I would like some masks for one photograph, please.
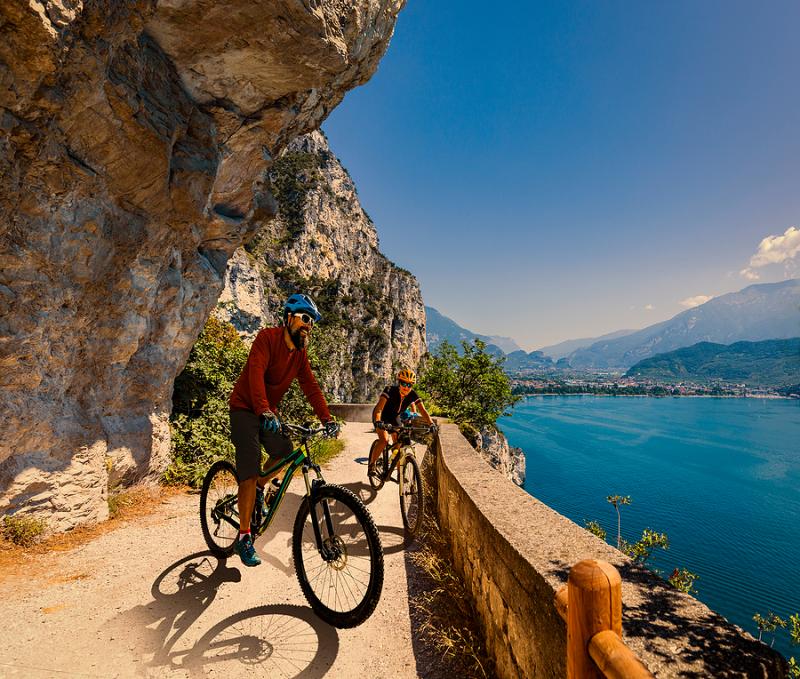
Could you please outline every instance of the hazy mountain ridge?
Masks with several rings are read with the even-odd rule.
[[[701,342],[694,345],[648,358],[636,364],[626,373],[626,377],[649,378],[660,381],[686,381],[705,382],[719,380],[730,383],[745,383],[751,386],[780,387],[795,384],[800,378],[800,338],[752,342],[742,341],[728,345],[706,342]]]
[[[616,339],[637,332],[633,329],[626,329],[616,331],[596,337],[568,340],[552,345],[541,347],[538,351],[555,360],[566,357],[577,350],[588,347],[598,342]]]
[[[442,342],[446,341],[460,349],[462,341],[471,342],[475,339],[479,339],[486,343],[490,352],[497,355],[503,355],[520,349],[514,340],[506,337],[481,335],[464,328],[451,319],[445,316],[433,307],[425,306],[426,320],[426,338],[428,349],[433,354]]]
[[[616,339],[597,342],[589,347],[577,350],[568,356],[570,365],[575,368],[614,369],[627,369],[646,358],[703,342],[726,344],[742,341],[756,342],[771,339],[787,339],[800,335],[800,278],[777,283],[752,285],[740,291],[717,297],[699,306],[680,313],[673,318]]]

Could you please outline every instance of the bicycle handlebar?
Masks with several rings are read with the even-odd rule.
[[[281,432],[288,437],[293,435],[305,440],[309,439],[320,434],[326,437],[332,438],[334,437],[328,434],[327,435],[325,425],[317,428],[306,427],[289,423],[281,423]],[[336,433],[338,434],[338,428]]]
[[[438,425],[434,423],[423,427],[410,425],[394,425],[382,422],[376,422],[374,425],[376,430],[379,429],[383,430],[389,433],[398,432],[421,433],[438,433]]]

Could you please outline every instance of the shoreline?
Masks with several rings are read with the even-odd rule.
[[[562,393],[555,392],[551,393],[521,394],[524,398],[530,398],[546,396],[549,397],[559,396],[563,397],[584,396],[623,398],[656,398],[660,399],[673,398],[704,398],[727,399],[752,399],[775,400],[800,400],[792,396],[751,394],[741,395],[722,395],[700,394],[667,394],[663,395],[645,394],[608,394],[587,392],[583,393]]]

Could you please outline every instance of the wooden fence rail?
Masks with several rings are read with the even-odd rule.
[[[558,591],[555,597],[555,607],[567,624],[567,679],[652,679],[653,676],[625,644],[621,637],[622,619],[621,579],[619,573],[612,565],[602,561],[590,559],[575,564],[570,571],[567,584]]]

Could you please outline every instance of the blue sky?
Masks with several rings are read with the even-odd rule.
[[[377,225],[383,253],[418,276],[425,302],[475,332],[512,336],[528,350],[566,339],[649,325],[682,311],[689,300],[737,290],[753,282],[772,282],[800,274],[800,215],[800,2],[772,0],[766,3],[728,1],[488,3],[410,1],[400,15],[392,42],[373,80],[351,92],[323,125],[333,150],[354,177],[362,204]]]

